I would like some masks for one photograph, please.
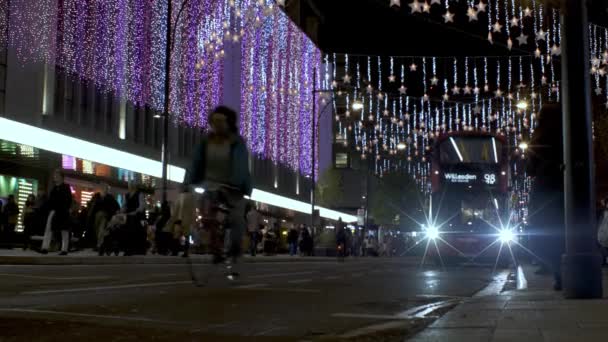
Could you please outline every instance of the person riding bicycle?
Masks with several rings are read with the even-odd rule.
[[[202,186],[205,190],[205,194],[221,192],[228,208],[225,230],[231,230],[227,255],[234,262],[241,253],[241,244],[246,225],[245,218],[246,200],[242,197],[251,195],[252,190],[251,177],[249,169],[249,153],[245,141],[239,134],[237,123],[237,112],[225,106],[219,106],[212,111],[209,116],[209,131],[202,139],[195,153],[192,167],[187,171],[186,184],[193,186]],[[213,255],[214,263],[219,263],[224,260],[223,249],[224,240],[216,227],[210,231],[210,250]]]
[[[342,257],[346,256],[346,251],[347,237],[344,223],[340,217],[336,226],[336,241],[338,252],[338,257]]]

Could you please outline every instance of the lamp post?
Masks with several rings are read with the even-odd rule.
[[[161,150],[162,172],[162,203],[165,203],[167,199],[168,179],[168,163],[169,151],[168,147],[169,133],[169,122],[171,73],[171,57],[174,41],[176,28],[182,13],[189,0],[183,0],[181,7],[179,11],[174,26],[172,23],[172,0],[167,0],[167,6],[168,4],[166,22],[167,28],[166,32],[165,61],[165,66],[164,103],[162,119],[163,117],[163,132]]]
[[[323,114],[329,105],[333,103],[333,101],[328,102],[319,113],[319,117],[317,121],[317,93],[333,93],[334,89],[313,89],[312,92],[312,114],[311,141],[312,145],[311,162],[312,165],[311,176],[311,230],[315,224],[315,213],[316,197],[315,193],[316,167],[316,147],[317,133],[316,135],[317,125],[321,120]],[[313,87],[316,85],[317,69],[313,68]]]
[[[565,298],[602,298],[602,277],[601,258],[597,250],[596,244],[594,167],[592,146],[590,77],[589,72],[589,52],[587,6],[587,0],[562,0],[561,22],[562,26],[562,47],[563,119],[565,175],[564,179],[566,238],[566,253],[563,257],[564,293]]]

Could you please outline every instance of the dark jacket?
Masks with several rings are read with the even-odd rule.
[[[49,209],[55,211],[55,215],[52,222],[52,230],[69,230],[70,226],[70,212],[72,204],[72,194],[69,185],[62,183],[62,184],[54,186],[51,191],[49,198]]]
[[[294,229],[290,229],[288,235],[287,239],[288,243],[297,243],[299,236],[298,232]]]
[[[240,136],[237,136],[231,145],[231,168],[230,185],[234,186],[240,190],[245,195],[251,195],[252,187],[251,176],[249,170],[249,156],[246,144]],[[208,137],[203,138],[194,155],[193,163],[186,176],[186,185],[193,185],[203,183],[206,179],[206,157],[208,141]]]

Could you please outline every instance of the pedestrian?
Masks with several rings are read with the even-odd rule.
[[[4,205],[3,209],[3,213],[5,220],[4,230],[3,233],[4,237],[3,239],[5,243],[10,246],[13,242],[13,237],[18,220],[19,212],[20,214],[19,208],[15,200],[15,196],[11,194],[8,196],[6,205]]]
[[[146,254],[147,246],[147,232],[142,222],[144,220],[145,210],[145,203],[144,196],[134,181],[129,181],[128,186],[128,192],[125,197],[125,203],[122,210],[126,214],[127,218],[126,226],[124,229],[123,245],[124,255],[129,256],[136,254]]]
[[[561,257],[565,250],[564,184],[563,167],[562,116],[560,104],[552,103],[543,106],[537,118],[537,127],[534,132],[530,144],[530,152],[528,157],[527,172],[533,179],[530,196],[530,216],[529,221],[534,233],[533,237],[536,254],[541,257],[541,261],[549,272],[553,275],[554,281],[553,288],[560,291],[562,287],[561,264]]]
[[[109,184],[102,184],[100,192],[96,193],[92,199],[89,211],[89,222],[93,221],[97,251],[100,256],[104,254],[104,240],[109,233],[108,228],[108,223],[112,217],[120,210],[120,206],[114,196],[110,192]]]
[[[304,225],[302,225],[301,234],[301,252],[306,256],[312,256],[313,248],[313,239],[310,233],[308,228]]]
[[[69,250],[71,219],[71,209],[73,200],[70,186],[64,182],[64,177],[60,170],[56,170],[53,177],[54,185],[50,193],[48,202],[49,208],[49,213],[47,218],[45,231],[41,251],[43,254],[47,254],[54,234],[61,233],[61,250],[60,255],[67,255]]]
[[[251,256],[256,256],[260,230],[261,218],[259,213],[253,205],[250,205],[250,207],[246,217],[247,222],[247,226],[249,237],[249,247]]]
[[[23,250],[27,250],[30,246],[31,238],[34,234],[36,227],[36,209],[35,207],[36,203],[36,199],[35,195],[31,194],[27,197],[24,207],[23,222],[24,229],[23,232]]]
[[[204,198],[209,201],[212,193],[221,193],[228,205],[227,210],[227,222],[225,228],[230,230],[230,245],[227,255],[234,263],[240,255],[242,237],[245,231],[245,208],[247,201],[242,197],[251,195],[252,187],[249,166],[249,153],[245,141],[239,134],[237,113],[228,107],[221,106],[214,109],[209,116],[210,129],[207,135],[203,136],[201,142],[194,155],[193,166],[189,169],[186,184],[201,186],[206,190]],[[224,259],[221,246],[222,239],[219,227],[215,226],[210,231],[210,248],[214,257],[214,262],[219,263]],[[238,273],[233,272],[229,276],[232,280]]]
[[[299,234],[295,227],[292,226],[289,231],[287,236],[287,240],[289,248],[289,252],[290,256],[294,256],[297,255],[298,243]]]
[[[161,205],[159,214],[156,218],[155,223],[155,236],[154,240],[155,244],[155,250],[157,254],[163,255],[167,255],[170,249],[170,245],[171,233],[166,231],[166,227],[171,218],[171,209],[170,205],[168,201],[164,201]]]
[[[192,194],[189,190],[187,186],[183,186],[182,191],[175,202],[171,210],[170,220],[166,223],[165,232],[169,233],[170,248],[172,256],[177,256],[182,248],[182,238],[184,240],[182,257],[189,257],[189,237],[192,225],[194,221],[194,199]]]
[[[338,253],[341,257],[345,255],[346,242],[347,238],[345,230],[345,226],[343,222],[341,217],[340,217],[336,225],[336,242]]]

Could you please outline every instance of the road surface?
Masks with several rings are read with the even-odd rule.
[[[398,319],[405,319],[430,303],[454,302],[475,294],[500,290],[493,281],[492,267],[421,268],[414,259],[351,259],[343,263],[333,262],[263,263],[241,265],[242,276],[238,283],[230,285],[217,281],[206,287],[196,287],[191,283],[188,265],[152,265],[0,266],[0,341],[58,340],[69,341],[149,340],[224,341],[240,340],[297,341],[314,340],[324,336],[340,336],[364,327]],[[197,270],[209,270],[210,265],[196,265]]]

